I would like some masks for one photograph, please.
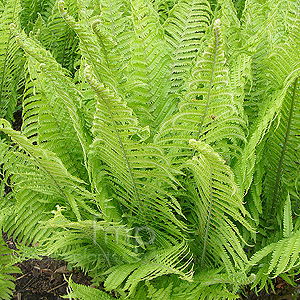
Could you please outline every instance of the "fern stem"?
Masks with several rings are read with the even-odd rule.
[[[202,251],[201,264],[200,262],[201,269],[204,265],[205,255],[206,253],[207,243],[209,227],[210,223],[212,208],[213,199],[212,194],[212,173],[211,168],[209,169],[210,173],[210,203],[208,215],[206,225],[205,235],[204,240],[203,253]]]
[[[297,87],[298,77],[295,79],[291,104],[286,132],[284,144],[282,149],[281,154],[280,160],[278,165],[274,189],[272,201],[271,212],[273,216],[275,212],[275,201],[277,197],[282,170],[283,162],[286,150],[289,137],[290,133],[291,126],[294,109],[295,98],[296,94]]]

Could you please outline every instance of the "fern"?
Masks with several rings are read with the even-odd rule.
[[[169,74],[170,72],[171,58],[167,50],[167,45],[163,35],[163,29],[158,20],[159,16],[149,1],[145,1],[133,0],[132,3],[132,10],[134,33],[131,45],[131,61],[128,70],[130,75],[128,83],[134,86],[128,99],[128,103],[137,114],[142,125],[151,125],[156,129],[162,121],[176,109],[175,104],[170,101],[162,102],[158,100],[166,98],[170,87]]]
[[[69,291],[68,295],[63,298],[70,299],[93,300],[112,300],[115,299],[108,294],[102,291],[86,286],[79,284],[74,283],[71,278],[70,278],[68,282],[69,284]]]
[[[92,144],[89,159],[91,163],[90,170],[95,170],[94,164],[98,165],[96,161],[100,158],[104,164],[101,168],[102,177],[107,178],[115,188],[116,193],[115,195],[120,203],[132,211],[130,223],[134,226],[140,224],[154,231],[158,243],[165,246],[167,241],[171,241],[175,238],[182,237],[182,230],[185,226],[174,215],[175,212],[180,214],[180,207],[176,200],[170,196],[166,190],[164,190],[164,185],[171,187],[174,183],[175,179],[172,175],[172,169],[168,166],[168,162],[162,155],[162,149],[153,145],[147,145],[143,144],[143,140],[139,134],[145,130],[138,126],[137,119],[133,114],[131,109],[127,107],[125,103],[108,90],[95,79],[89,67],[86,70],[86,78],[97,94],[99,98],[96,109],[92,131],[95,137]],[[143,160],[144,167],[140,168],[140,160]],[[165,232],[161,230],[164,223],[169,225],[163,227]],[[159,180],[163,183],[159,185]]]
[[[155,140],[157,144],[167,148],[169,156],[174,160],[183,159],[191,157],[193,153],[190,149],[188,142],[190,138],[203,141],[214,146],[214,150],[223,152],[224,157],[229,157],[229,149],[231,149],[231,155],[241,153],[240,143],[245,140],[244,132],[245,124],[242,118],[240,118],[233,102],[233,95],[230,89],[228,70],[225,65],[226,61],[224,56],[223,43],[221,34],[220,21],[216,20],[214,28],[214,36],[208,48],[204,53],[202,58],[196,64],[193,74],[193,80],[190,84],[189,88],[185,95],[185,99],[179,103],[179,112],[161,125],[159,133]]]
[[[239,241],[242,238],[238,230],[232,222],[231,218],[239,222],[251,232],[251,228],[240,214],[247,215],[246,211],[242,203],[242,197],[235,182],[233,173],[221,158],[209,145],[191,139],[190,144],[197,152],[193,159],[186,162],[183,166],[191,170],[193,175],[189,180],[191,185],[189,189],[196,189],[193,194],[198,194],[195,203],[198,209],[194,209],[199,219],[197,233],[201,241],[197,238],[201,252],[201,267],[203,267],[209,252],[211,262],[216,260],[218,256],[226,261],[225,266],[230,270],[230,262],[227,260],[230,256],[233,261],[232,265],[238,265],[242,269],[247,259]],[[221,254],[224,249],[227,253]],[[207,176],[203,176],[206,170]],[[222,176],[222,182],[218,181]]]
[[[189,253],[186,243],[182,243],[172,248],[158,251],[149,252],[140,262],[131,264],[114,267],[107,271],[109,274],[105,282],[105,287],[109,290],[115,289],[126,280],[123,289],[124,291],[129,290],[129,295],[133,293],[139,282],[143,280],[151,280],[159,276],[170,274],[174,274],[179,275],[181,279],[192,281],[193,270],[189,266],[190,262],[192,258]]]
[[[191,66],[197,56],[198,51],[201,49],[202,40],[207,29],[210,24],[210,17],[211,13],[209,3],[206,1],[198,1],[179,1],[174,7],[170,13],[163,26],[165,31],[166,39],[171,49],[173,57],[173,62],[170,81],[172,82],[170,93],[175,94],[183,88],[182,86],[191,69]]]
[[[12,22],[18,23],[19,21],[18,15],[21,9],[19,1],[15,0],[7,1],[3,7],[3,12],[0,18],[0,33],[1,37],[0,42],[0,116],[12,120],[14,111],[15,111],[19,95],[18,94],[18,90],[22,87],[23,73],[23,67],[24,61],[22,58],[22,53],[16,43],[12,32],[9,26]]]
[[[6,139],[0,141],[1,186],[0,225],[21,243],[20,258],[42,254],[62,258],[93,276],[95,286],[103,282],[105,288],[121,299],[237,299],[242,286],[251,284],[255,291],[271,285],[273,277],[280,276],[288,281],[289,275],[299,271],[299,127],[299,1],[167,0],[137,0],[53,1],[0,1],[0,76],[2,80],[0,87],[0,129]],[[69,299],[112,299],[109,293],[77,284],[69,280]],[[22,100],[23,121],[21,133],[10,124],[17,101]],[[24,243],[39,241],[38,251],[27,251]]]
[[[13,266],[14,262],[14,261],[12,257],[13,251],[8,248],[5,244],[1,236],[0,243],[0,299],[11,299],[11,297],[15,288],[15,284],[14,283],[15,279],[12,275],[12,274],[21,272],[19,268],[15,266]]]

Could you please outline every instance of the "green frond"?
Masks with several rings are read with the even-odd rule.
[[[157,12],[159,16],[160,23],[163,24],[168,17],[170,13],[174,6],[175,5],[177,4],[178,0],[152,0],[153,6],[154,8]]]
[[[254,254],[249,261],[251,266],[256,266],[260,267],[262,265],[264,268],[264,274],[261,274],[261,277],[265,276],[269,276],[274,278],[278,276],[282,273],[285,273],[294,268],[300,264],[299,258],[300,248],[300,231],[295,231],[297,232],[293,232],[291,236],[287,238],[284,238],[275,243],[270,244],[266,246],[262,249]],[[257,278],[258,281],[261,278]]]
[[[201,271],[196,274],[192,283],[184,282],[178,282],[173,279],[174,285],[173,291],[171,299],[190,300],[202,299],[219,300],[237,299],[240,298],[238,291],[241,286],[251,283],[255,279],[255,275],[251,274],[248,278],[244,273],[229,274],[223,273],[221,269],[211,269],[204,271],[206,272]]]
[[[197,151],[192,160],[188,160],[182,167],[188,169],[192,172],[192,176],[189,176],[189,189],[193,193],[194,203],[191,205],[197,217],[196,234],[195,238],[197,245],[199,255],[201,252],[201,268],[206,262],[209,264],[216,264],[218,256],[220,260],[226,257],[226,267],[229,271],[233,271],[233,266],[243,269],[247,258],[242,248],[243,240],[238,228],[233,222],[238,222],[249,231],[253,230],[244,217],[248,214],[243,205],[243,201],[242,194],[234,180],[234,173],[221,157],[209,145],[191,139],[190,144]],[[231,260],[231,266],[228,264]],[[226,253],[221,254],[224,250]]]
[[[130,20],[131,13],[129,1],[117,0],[101,0],[101,14],[99,17],[101,21],[101,27],[105,27],[106,31],[115,39],[116,43],[116,47],[123,60],[123,67],[127,66],[127,65],[130,60],[131,56],[130,45],[133,34],[133,27],[131,19]]]
[[[91,29],[92,22],[86,18],[78,21],[72,16],[68,12],[65,6],[65,1],[59,0],[58,3],[58,7],[61,15],[69,26],[72,28],[77,35],[80,41],[79,47],[84,58],[86,63],[93,66],[96,71],[96,76],[99,81],[103,82],[103,84],[116,92],[118,91],[117,87],[120,76],[116,76],[110,68],[110,63],[116,64],[117,63],[110,60],[116,58],[116,55],[112,55],[109,53],[112,47],[112,41],[108,44],[110,48],[107,49],[107,40],[103,42],[102,38],[106,35],[104,27],[102,30],[104,34],[99,31],[98,22],[97,20],[94,20],[94,25]],[[118,63],[121,64],[120,58]],[[98,37],[94,32],[98,33]]]
[[[172,282],[165,288],[166,287],[161,288],[157,288],[152,285],[151,284],[148,280],[144,283],[146,284],[148,289],[147,298],[154,300],[158,300],[163,299],[167,300],[171,299],[172,296],[171,295],[173,287],[173,283]]]
[[[155,139],[155,143],[167,149],[168,154],[176,163],[182,159],[190,158],[193,154],[188,143],[191,138],[205,142],[209,144],[224,157],[228,157],[228,163],[234,155],[239,155],[242,150],[240,145],[245,139],[245,121],[238,115],[237,110],[233,102],[233,93],[231,89],[223,46],[220,20],[216,20],[214,27],[214,36],[209,46],[204,53],[202,58],[198,61],[194,69],[193,78],[185,95],[185,99],[179,103],[179,112],[175,114],[160,126],[159,132]]]
[[[66,299],[71,299],[78,300],[76,299],[85,300],[111,300],[115,299],[107,293],[104,292],[100,290],[76,283],[70,278],[68,281],[69,286],[68,287],[69,289],[68,296],[63,297]]]
[[[156,130],[160,123],[176,109],[176,103],[167,97],[170,87],[170,74],[172,61],[168,50],[168,46],[164,38],[163,29],[159,22],[159,17],[149,0],[131,0],[134,34],[131,45],[131,60],[128,69],[129,79],[127,84],[132,87],[127,98],[128,105],[134,110],[137,115],[142,126],[149,125]]]
[[[143,257],[141,261],[133,264],[128,264],[114,267],[107,271],[109,274],[105,282],[105,288],[109,290],[117,289],[124,281],[122,288],[124,291],[129,290],[129,295],[132,294],[140,281],[150,280],[168,274],[175,274],[184,280],[192,281],[193,269],[190,265],[191,263],[192,257],[185,242],[183,242],[175,246],[162,250],[149,252],[146,256]]]
[[[185,80],[189,75],[190,71],[195,59],[202,47],[202,41],[209,25],[210,25],[211,13],[209,2],[205,0],[195,0],[191,1],[185,0],[180,0],[170,12],[163,26],[165,33],[166,40],[170,46],[173,62],[170,79],[172,83],[170,92],[175,94],[182,90]]]
[[[2,300],[11,299],[13,292],[15,288],[15,282],[14,284],[15,279],[12,275],[12,274],[17,273],[21,273],[21,270],[17,267],[12,265],[15,263],[12,257],[13,251],[14,250],[9,249],[3,240],[2,236],[0,239],[0,299]]]
[[[70,78],[66,76],[64,71],[61,67],[52,57],[50,53],[22,33],[18,33],[16,37],[17,41],[27,54],[39,63],[39,69],[43,74],[44,78],[48,79],[47,83],[50,84],[60,98],[61,102],[66,108],[77,136],[82,148],[83,157],[86,165],[86,155],[88,146],[91,140],[90,134],[88,129],[85,125],[84,114],[84,108],[82,104],[82,95]]]
[[[289,131],[287,128],[288,122],[281,119],[280,126],[282,128],[276,131],[277,125],[274,121],[278,115],[285,114],[284,120],[289,120],[289,115],[292,119],[291,128],[297,128],[297,124],[293,125],[294,122],[298,122],[298,116],[296,108],[298,105],[298,89],[295,80],[300,75],[299,52],[298,39],[296,34],[299,30],[299,26],[294,25],[291,30],[285,42],[278,40],[273,47],[273,50],[269,57],[264,60],[264,65],[270,66],[264,73],[264,78],[271,78],[264,82],[263,86],[268,86],[268,93],[264,93],[265,102],[260,115],[256,120],[256,123],[252,130],[243,154],[241,167],[244,172],[242,176],[245,189],[247,191],[251,183],[255,165],[255,148],[262,142],[264,137],[273,125],[274,135],[281,135],[277,137],[276,149],[273,149],[277,152],[276,156],[280,158],[278,146],[282,148],[280,145]],[[293,100],[291,84],[294,84],[295,89],[295,99]],[[295,110],[289,111],[293,102],[295,106]],[[299,17],[293,20],[297,24]],[[275,75],[276,69],[279,76]],[[295,134],[291,134],[290,139]],[[273,151],[269,147],[268,151]],[[282,51],[284,46],[286,50]],[[273,143],[271,138],[270,143]],[[272,159],[274,154],[271,155]]]
[[[78,38],[73,30],[65,21],[60,14],[60,12],[58,9],[58,1],[55,1],[52,9],[51,14],[46,17],[40,15],[34,25],[33,30],[35,36],[47,50],[49,50],[58,63],[63,67],[67,69],[73,74],[74,74],[77,61],[80,59],[80,54],[78,50],[78,45],[79,43]],[[76,16],[78,9],[77,5],[77,1],[69,0],[67,2],[69,11]]]
[[[23,69],[24,61],[22,57],[22,51],[15,42],[13,33],[10,28],[10,24],[13,22],[19,25],[19,18],[18,18],[21,7],[18,0],[8,0],[5,4],[3,13],[0,16],[0,92],[0,117],[4,117],[10,120],[12,120],[19,96],[18,91],[22,85],[23,75]]]
[[[131,263],[137,261],[138,257],[133,245],[129,242],[133,237],[133,230],[129,229],[125,226],[120,224],[98,220],[94,214],[94,220],[89,219],[84,221],[72,222],[63,216],[63,209],[59,207],[54,212],[54,217],[48,221],[44,222],[44,226],[53,230],[54,234],[46,241],[45,247],[49,256],[54,254],[67,261],[73,265],[80,268],[86,272],[90,272],[96,276],[98,276],[109,268],[116,265],[121,265],[125,263]]]
[[[242,26],[237,14],[234,4],[231,0],[218,1],[221,7],[220,17],[222,24],[225,28],[224,33],[229,71],[230,80],[234,94],[234,102],[238,109],[239,114],[245,119],[248,117],[244,113],[244,101],[247,88],[247,83],[252,83],[252,75],[251,71],[252,57],[249,52],[245,51],[245,45],[247,45],[248,41],[245,37],[244,31],[242,30]]]
[[[68,207],[70,217],[80,220],[85,212],[91,210],[85,203],[86,198],[93,199],[93,197],[84,187],[84,182],[80,179],[71,175],[67,170],[55,153],[33,144],[24,136],[18,132],[13,130],[8,122],[1,118],[0,128],[4,133],[8,134],[11,138],[20,148],[19,150],[13,148],[5,154],[4,171],[6,182],[9,177],[13,188],[14,196],[17,202],[15,208],[15,213],[8,217],[10,220],[7,225],[11,233],[15,231],[15,235],[19,235],[20,241],[23,237],[30,240],[38,241],[42,234],[49,235],[49,231],[40,226],[39,222],[47,220],[51,217],[49,214],[57,204]],[[79,207],[84,210],[81,213]]]
[[[22,8],[22,10],[20,16],[20,20],[22,28],[25,30],[26,34],[30,34],[29,33],[33,28],[39,15],[40,15],[46,22],[49,17],[55,4],[55,0],[44,0],[40,1],[32,0],[20,0]]]
[[[96,171],[102,174],[102,182],[108,180],[113,192],[111,197],[115,198],[130,211],[127,221],[133,226],[144,226],[150,237],[154,234],[155,240],[160,245],[165,245],[177,238],[182,238],[182,231],[186,226],[175,217],[181,214],[179,203],[168,192],[167,188],[172,188],[175,182],[169,162],[164,157],[161,149],[155,145],[143,143],[143,132],[147,129],[139,127],[137,119],[130,108],[126,106],[125,102],[98,82],[92,74],[90,67],[86,67],[86,78],[97,94],[98,98],[92,131],[94,138],[89,156],[90,168],[93,178],[97,178]],[[102,160],[102,166],[97,162]],[[95,165],[101,168],[95,170]]]
[[[294,188],[299,189],[299,181],[298,183],[299,172],[300,154],[297,146],[300,142],[299,134],[300,118],[299,110],[300,108],[300,96],[298,82],[297,78],[294,83],[288,89],[283,101],[280,115],[279,124],[273,123],[268,136],[268,139],[265,143],[265,159],[269,159],[265,163],[268,171],[265,176],[263,183],[263,191],[262,195],[270,201],[268,205],[271,209],[270,213],[272,214],[280,208],[280,203],[283,203],[286,197],[287,191]],[[298,201],[299,195],[294,198],[293,201]]]
[[[35,59],[29,56],[28,59],[28,79],[26,83],[26,89],[24,93],[23,110],[23,119],[22,130],[23,134],[27,136],[29,140],[43,146],[44,148],[56,153],[70,173],[75,175],[88,182],[87,171],[84,166],[84,160],[82,148],[78,140],[77,134],[68,110],[64,102],[53,86],[52,82],[46,74],[41,70],[40,65]],[[65,145],[73,145],[71,148]],[[80,95],[82,99],[84,97]]]

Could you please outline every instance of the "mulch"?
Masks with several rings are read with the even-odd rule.
[[[69,279],[72,275],[72,280],[77,283],[85,285],[92,285],[91,278],[78,268],[68,268],[67,262],[44,256],[39,259],[29,259],[15,265],[21,269],[22,273],[18,274],[14,274],[16,287],[12,300],[61,300],[63,295],[67,295],[67,287],[68,285],[66,279]],[[17,249],[17,245],[13,239],[13,237],[8,237],[7,234],[2,232],[2,235],[8,247],[15,250]]]

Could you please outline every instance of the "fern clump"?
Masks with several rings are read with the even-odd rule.
[[[69,299],[111,299],[111,291],[121,299],[237,299],[242,286],[249,285],[256,290],[268,287],[273,277],[280,276],[287,279],[299,270],[299,178],[300,154],[299,31],[299,1],[267,1],[193,0],[153,1],[147,0],[45,1],[44,7],[35,1],[8,0],[0,3],[1,20],[0,31],[0,127],[3,137],[0,143],[2,182],[1,218],[3,229],[16,237],[20,244],[38,242],[40,254],[62,258],[93,276],[95,287],[103,281],[106,292],[69,281]],[[23,121],[21,131],[15,130],[11,123],[14,107],[21,98]],[[11,188],[9,195],[4,195],[5,184]]]

